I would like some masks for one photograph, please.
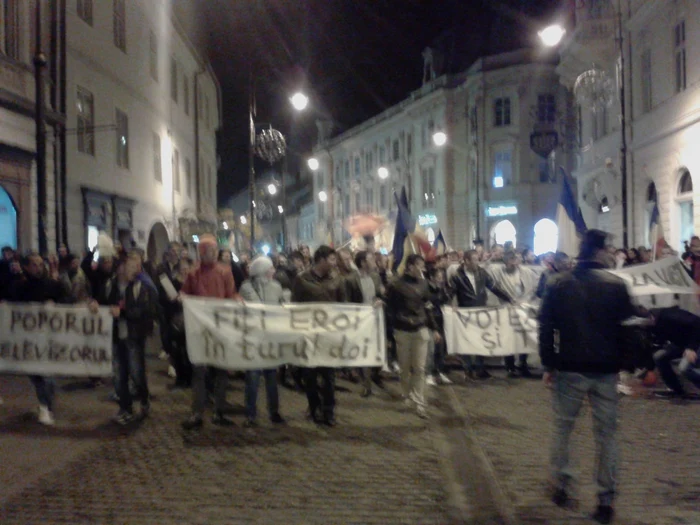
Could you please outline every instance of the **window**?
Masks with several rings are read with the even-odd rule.
[[[186,193],[188,198],[192,198],[192,182],[191,163],[189,158],[185,158],[185,179]]]
[[[551,123],[555,122],[556,112],[556,105],[555,96],[552,94],[539,94],[538,99],[537,114],[538,122],[543,123]]]
[[[379,163],[380,165],[384,165],[386,161],[386,150],[384,146],[380,146],[379,151]]]
[[[343,216],[349,216],[351,212],[350,207],[350,196],[351,195],[347,194],[344,197],[344,205]]]
[[[180,178],[180,157],[178,149],[173,149],[172,160],[172,178],[173,190],[179,193],[181,189]]]
[[[686,89],[686,50],[685,27],[685,22],[681,20],[675,27],[675,70],[676,92],[680,92]]]
[[[340,182],[341,178],[341,170],[342,166],[341,163],[338,163],[335,168],[335,184],[337,184]]]
[[[124,52],[126,52],[126,23],[125,0],[113,0],[113,21],[114,43],[115,46]]]
[[[369,173],[371,172],[373,165],[373,155],[371,151],[366,153],[365,158],[365,164],[366,172]]]
[[[494,164],[493,187],[496,188],[501,188],[511,183],[512,173],[512,155],[511,150],[501,150],[494,153]]]
[[[189,80],[187,76],[183,74],[183,101],[184,111],[185,115],[189,115],[190,112],[189,107]]]
[[[434,167],[421,169],[422,188],[423,198],[422,200],[423,204],[423,208],[429,208],[434,206],[435,202],[435,172]]]
[[[400,157],[400,148],[398,139],[393,141],[392,145],[393,155],[393,161],[398,161]]]
[[[78,17],[88,24],[92,26],[93,22],[93,4],[92,0],[77,0],[77,13]]]
[[[128,118],[126,114],[118,109],[115,110],[116,130],[116,149],[117,165],[122,168],[127,169],[129,168],[129,154],[128,123]]]
[[[79,152],[95,156],[94,125],[94,103],[92,93],[80,87],[77,90],[77,128],[78,150]]]
[[[150,33],[150,73],[153,80],[158,81],[158,43],[156,35],[152,30]]]
[[[360,162],[360,158],[358,157],[356,157],[354,162],[355,164],[354,172],[356,177],[359,177],[361,172]]]
[[[478,114],[477,107],[473,106],[470,111],[470,130],[472,137],[472,141],[476,144],[476,138],[478,131]]]
[[[171,98],[176,104],[178,101],[178,80],[177,63],[174,57],[171,57],[170,73],[171,91]]]
[[[651,49],[646,49],[642,52],[641,59],[641,78],[642,112],[645,113],[649,112],[652,108],[652,76]]]
[[[693,183],[691,175],[687,169],[683,169],[680,176],[677,189],[677,203],[679,219],[680,233],[679,241],[677,245],[680,250],[683,250],[683,241],[689,241],[694,234],[694,218],[693,195]]]
[[[319,171],[317,174],[317,186],[319,190],[324,189],[325,187],[325,177],[323,172]]]
[[[154,169],[154,177],[157,182],[162,182],[162,158],[161,139],[159,134],[154,132],[153,137],[153,147]]]
[[[318,207],[318,214],[319,220],[323,220],[325,217],[325,203],[323,202],[319,202]]]
[[[498,127],[507,126],[511,125],[511,102],[510,98],[497,98],[494,102],[494,126]]]
[[[385,185],[381,185],[379,188],[379,208],[382,210],[386,209],[387,205],[387,189]]]
[[[344,165],[344,172],[346,181],[349,180],[350,176],[350,165],[349,160],[345,160]]]
[[[373,188],[367,188],[365,194],[366,192],[366,207],[368,212],[369,212],[373,211],[374,205],[374,192]]]
[[[210,128],[210,122],[209,99],[208,95],[204,95],[204,117],[205,123],[207,128]]]
[[[577,126],[577,144],[580,148],[583,143],[583,127],[582,106],[577,104],[577,112],[576,116],[577,120],[576,124]]]
[[[15,60],[19,60],[20,49],[19,44],[19,0],[6,0],[0,4],[3,6],[3,10],[0,14],[0,52],[4,53],[6,56]]]
[[[557,250],[558,238],[558,227],[552,220],[544,218],[537,222],[534,227],[534,253],[538,256],[548,252],[554,252]]]
[[[412,135],[413,134],[409,133],[406,136],[406,153],[407,157],[410,157],[412,153]]]

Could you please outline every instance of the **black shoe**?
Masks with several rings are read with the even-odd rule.
[[[235,426],[234,422],[224,416],[223,412],[217,410],[212,417],[212,424],[224,427],[228,427]]]
[[[286,424],[286,420],[278,413],[274,413],[270,418],[270,421],[274,424],[282,425]]]
[[[519,378],[520,376],[520,375],[516,369],[511,369],[507,371],[507,377],[512,379]]]
[[[521,377],[526,378],[533,378],[533,375],[530,369],[527,365],[523,366],[518,367],[518,371]]]
[[[383,379],[379,376],[376,377],[372,379],[372,380],[377,387],[381,389],[384,389],[384,384]]]
[[[476,373],[475,377],[478,379],[483,380],[490,379],[492,376],[488,371],[484,370],[480,370]]]
[[[247,418],[243,425],[245,428],[254,428],[258,426],[257,422],[253,419]]]
[[[364,387],[362,392],[361,395],[361,397],[366,398],[372,395],[372,391],[371,388]]]
[[[323,423],[323,419],[320,415],[318,411],[318,409],[308,409],[307,412],[307,419],[309,419],[313,421],[313,422],[317,424],[321,424]]]
[[[654,396],[663,399],[680,399],[687,395],[683,392],[678,392],[671,390],[658,390],[654,392]]]
[[[118,424],[123,426],[130,423],[134,420],[134,416],[131,412],[124,410],[120,410],[114,420]]]
[[[614,517],[614,510],[612,506],[606,505],[599,505],[596,510],[592,517],[596,522],[603,524],[608,524],[612,522]]]
[[[182,423],[182,428],[185,430],[192,430],[201,428],[203,425],[203,420],[201,416],[193,415],[189,419]]]
[[[570,500],[567,492],[563,489],[556,489],[551,498],[553,503],[557,506],[565,509],[568,505]]]
[[[147,403],[142,403],[141,408],[140,417],[141,419],[145,419],[149,416],[150,412],[150,407],[151,409],[150,403],[146,402]]]
[[[334,427],[337,425],[337,421],[333,415],[329,415],[324,418],[322,423],[327,426],[330,427]]]

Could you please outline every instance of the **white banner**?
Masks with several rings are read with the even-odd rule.
[[[443,307],[445,334],[448,354],[458,354],[492,356],[503,356],[538,352],[537,332],[538,328],[535,309],[526,304],[495,307],[470,308]]]
[[[698,294],[698,287],[688,274],[680,260],[673,257],[669,257],[651,263],[632,266],[610,272],[620,277],[629,285],[631,295],[638,296],[669,294]]]
[[[113,319],[108,308],[100,308],[98,313],[92,314],[86,306],[67,306],[36,303],[1,303],[0,308],[0,372],[6,372],[41,375],[84,376],[91,377],[112,375],[112,337]]]
[[[386,350],[383,309],[365,305],[314,303],[277,306],[204,298],[187,297],[183,300],[188,352],[192,364],[208,365],[231,370],[274,368],[284,364],[291,364],[306,367],[362,367],[383,366]]]

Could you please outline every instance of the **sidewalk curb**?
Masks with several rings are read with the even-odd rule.
[[[450,447],[452,451],[453,461],[459,464],[453,466],[462,485],[462,489],[471,509],[471,520],[467,523],[480,524],[519,525],[519,521],[512,503],[506,494],[499,480],[491,462],[481,446],[472,426],[470,416],[460,403],[452,387],[448,386],[438,389],[440,397],[446,402],[452,412],[462,424],[452,429],[444,429],[451,434]]]

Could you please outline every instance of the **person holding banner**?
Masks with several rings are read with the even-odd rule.
[[[432,313],[431,294],[424,276],[425,268],[425,260],[419,254],[410,254],[406,259],[404,274],[389,285],[387,297],[387,314],[392,317],[400,368],[400,378],[405,404],[410,407],[414,406],[419,417],[428,418],[424,394],[425,388],[425,367],[431,333],[436,343],[442,340]]]
[[[624,334],[621,322],[636,315],[625,281],[605,270],[608,257],[605,249],[606,233],[598,230],[588,230],[582,240],[578,264],[574,270],[555,276],[546,288],[539,315],[539,352],[545,372],[543,379],[546,385],[553,388],[553,403],[555,415],[555,429],[551,457],[554,490],[551,499],[557,506],[566,507],[571,503],[570,494],[573,477],[569,457],[569,439],[586,396],[591,405],[596,446],[596,478],[598,493],[598,505],[593,518],[600,523],[610,523],[614,517],[613,502],[615,498],[618,462],[616,436],[618,395],[617,391],[618,375],[623,359],[623,349],[620,343]]]
[[[69,297],[67,291],[62,284],[57,281],[48,278],[43,259],[38,253],[33,252],[26,256],[23,261],[24,279],[15,282],[9,292],[8,297],[8,302],[27,302],[69,304]],[[34,385],[39,404],[38,419],[41,424],[50,426],[55,424],[53,409],[55,394],[55,384],[52,378],[32,374],[29,378]]]
[[[246,302],[279,305],[283,303],[283,289],[280,283],[274,279],[275,269],[272,260],[265,256],[258,256],[252,262],[249,269],[250,279],[243,282],[240,291],[241,296]],[[268,412],[271,423],[282,424],[286,422],[279,413],[279,396],[277,384],[277,372],[276,368],[261,370],[250,370],[245,373],[245,398],[246,426],[251,427],[256,426],[257,406],[257,395],[261,376],[264,377],[266,390]]]
[[[344,282],[333,275],[337,264],[337,257],[335,251],[328,246],[321,245],[314,254],[314,262],[312,267],[297,276],[294,283],[292,293],[292,303],[341,303],[346,302]],[[335,426],[335,369],[326,367],[304,368],[304,387],[306,391],[310,416],[315,423],[330,426]],[[322,381],[322,388],[318,387],[319,376]]]
[[[212,235],[206,234],[201,236],[198,248],[200,256],[200,265],[188,275],[181,291],[182,294],[223,299],[240,299],[236,289],[231,268],[218,263],[218,245],[216,240]],[[192,385],[193,392],[192,415],[181,425],[186,431],[203,427],[203,416],[207,399],[206,377],[207,373],[207,366],[194,366]],[[226,393],[228,381],[228,371],[221,369],[213,369],[214,379],[214,394],[215,412],[212,420],[213,424],[221,426],[230,426],[234,423],[225,417],[223,412],[226,402]]]

